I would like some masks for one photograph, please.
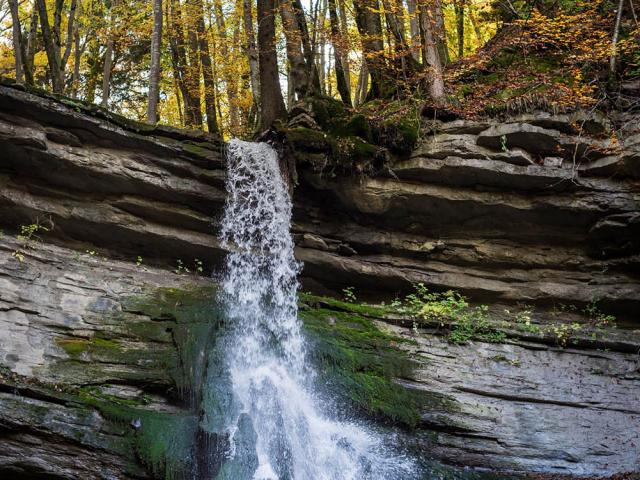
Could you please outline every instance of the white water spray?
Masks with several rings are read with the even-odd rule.
[[[255,437],[255,457],[258,463],[252,477],[257,480],[284,480],[391,479],[412,478],[410,462],[386,454],[381,442],[374,435],[355,423],[338,422],[330,418],[330,412],[313,390],[313,373],[305,359],[305,348],[297,313],[298,265],[294,258],[294,244],[290,233],[291,199],[280,172],[277,152],[266,144],[233,140],[228,145],[227,189],[228,198],[222,223],[222,242],[232,251],[227,258],[220,297],[233,329],[227,343],[227,358],[233,397],[240,415],[250,418]],[[233,425],[230,430],[232,444],[230,457],[241,454],[247,449],[234,448],[235,436]]]

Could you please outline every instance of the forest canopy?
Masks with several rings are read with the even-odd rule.
[[[620,84],[640,79],[640,31],[635,0],[147,0],[0,0],[0,74],[22,84],[106,108],[136,120],[206,130],[229,136],[248,136],[284,117],[297,101],[310,96],[329,97],[342,101],[346,108],[361,109],[368,102],[408,101],[448,108],[467,115],[531,106],[561,109],[598,105],[611,101]]]

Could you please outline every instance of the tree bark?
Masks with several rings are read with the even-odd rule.
[[[25,57],[23,59],[23,67],[25,70],[25,78],[27,82],[33,84],[35,79],[33,78],[34,72],[35,49],[38,26],[38,9],[36,4],[37,0],[33,4],[30,22],[29,33],[27,38],[26,53]]]
[[[616,18],[615,22],[614,29],[611,46],[610,67],[610,76],[613,77],[616,71],[617,53],[617,46],[624,3],[624,0],[619,0],[617,8]]]
[[[293,6],[290,0],[281,0],[279,4],[286,44],[286,51],[288,63],[289,83],[291,83],[292,93],[302,99],[309,94],[311,90],[311,66],[307,64],[302,50],[301,33],[301,29],[298,23]]]
[[[344,0],[338,0],[338,10],[340,21],[340,29],[342,38],[345,42],[343,46],[342,59],[342,66],[343,68],[347,86],[350,94],[352,90],[351,83],[351,77],[349,55],[349,49],[346,41],[348,37],[347,35],[348,31],[348,26]]]
[[[50,75],[52,86],[54,93],[62,93],[64,86],[61,77],[61,61],[59,47],[59,38],[55,31],[55,25],[60,23],[56,21],[60,15],[59,11],[62,7],[63,0],[56,0],[54,20],[54,30],[53,32],[49,23],[47,8],[45,0],[37,0],[36,3],[40,20],[42,37],[48,61]]]
[[[432,6],[436,21],[436,29],[435,27],[437,48],[442,65],[447,65],[451,62],[450,58],[445,27],[444,15],[442,8],[442,0],[429,0],[434,2]]]
[[[275,0],[257,0],[257,13],[260,20],[258,24],[259,66],[262,109],[261,110],[261,128],[268,129],[278,120],[286,117],[286,110],[280,87],[275,42]]]
[[[159,86],[161,65],[160,64],[160,58],[162,35],[163,14],[162,5],[162,0],[153,0],[153,28],[151,42],[151,60],[149,78],[149,86],[147,112],[147,122],[151,124],[156,124],[158,120]]]
[[[400,20],[395,12],[396,8],[390,2],[390,0],[383,0],[383,4],[385,9],[385,15],[389,31],[393,37],[395,46],[395,60],[396,66],[405,78],[409,78],[418,68],[418,64],[411,55],[411,49],[406,40],[404,25]]]
[[[334,50],[334,59],[336,78],[338,91],[344,104],[350,107],[352,106],[349,86],[343,65],[343,61],[344,55],[342,45],[343,39],[340,30],[335,0],[328,0],[329,13],[330,17],[330,24]]]
[[[63,74],[65,69],[72,50],[73,40],[74,27],[76,16],[77,4],[77,0],[72,0],[70,8],[68,20],[67,25],[67,33],[65,41],[65,49],[61,61],[61,68]]]
[[[410,41],[413,59],[419,62],[420,58],[420,53],[421,39],[419,21],[419,17],[416,4],[416,0],[407,0],[407,5],[409,17],[409,24],[411,43]]]
[[[18,4],[18,0],[9,0],[9,6],[11,12],[12,22],[13,47],[15,64],[15,77],[17,83],[23,83],[24,79],[24,46],[22,38],[22,32],[19,15]]]
[[[205,108],[208,132],[213,133],[219,133],[216,111],[216,98],[215,81],[209,47],[209,43],[205,27],[204,16],[204,6],[202,0],[196,0],[197,16],[197,31],[201,64],[205,90]]]
[[[371,80],[371,89],[368,95],[369,98],[379,98],[383,92],[384,77],[386,68],[384,56],[384,48],[381,22],[379,13],[380,9],[378,0],[353,0],[357,27],[361,37],[361,42],[366,63]]]
[[[107,42],[106,49],[104,56],[103,75],[101,103],[102,108],[108,108],[108,103],[110,92],[111,73],[113,65],[113,56],[114,42],[112,38],[109,38]]]
[[[464,52],[465,38],[464,40],[465,28],[464,16],[465,14],[465,0],[454,0],[454,8],[456,19],[457,43],[457,52],[458,60],[464,56]]]
[[[436,6],[428,0],[419,0],[420,14],[420,25],[423,42],[423,64],[428,70],[427,80],[429,93],[432,99],[435,103],[442,103],[444,100],[444,82],[442,65],[437,46],[438,33],[436,11]]]
[[[238,80],[235,74],[225,65],[228,68],[222,68],[222,72],[226,85],[226,92],[228,101],[230,130],[234,133],[239,129],[239,119],[237,101]],[[221,0],[215,0],[215,18],[218,29],[218,33],[220,37],[220,53],[223,58],[229,58],[231,54],[228,45],[226,31],[227,29],[224,15],[223,13]]]
[[[72,98],[77,98],[78,94],[80,79],[80,69],[81,57],[83,52],[86,45],[86,39],[84,44],[81,47],[80,36],[80,30],[78,25],[78,21],[76,21],[73,30],[74,58],[74,63],[72,76],[71,83],[71,91],[70,93]]]
[[[361,67],[358,77],[354,98],[354,105],[358,106],[365,102],[368,86],[368,80],[369,76],[366,64],[363,60]]]
[[[190,115],[193,120],[191,127],[202,128],[203,119],[202,116],[202,105],[200,89],[201,65],[199,51],[199,44],[196,29],[196,20],[194,17],[196,6],[193,0],[187,0],[186,5],[186,17],[183,18],[186,24],[188,45],[187,51],[188,65],[186,68],[186,74],[185,79],[191,100],[190,105],[191,111]]]
[[[180,116],[181,125],[188,125],[190,120],[186,118],[187,106],[189,102],[189,96],[184,83],[184,65],[186,61],[184,50],[183,39],[178,38],[177,32],[180,22],[176,15],[176,0],[168,0],[166,10],[166,25],[171,26],[168,30],[168,36],[172,65],[174,81],[174,85],[176,89],[177,102]],[[182,95],[182,102],[179,100]]]
[[[314,60],[314,51],[312,47],[308,27],[301,0],[291,0],[300,31],[303,50],[306,62],[310,71],[311,87],[315,92],[319,91],[319,75]]]
[[[259,75],[258,52],[256,47],[252,13],[252,0],[243,0],[243,22],[246,40],[245,51],[248,58],[250,71],[250,83],[253,100],[253,104],[257,114],[259,112],[260,104]]]
[[[102,91],[101,106],[104,108],[108,108],[108,103],[110,95],[111,85],[111,77],[113,65],[114,42],[115,26],[115,14],[114,9],[117,4],[116,0],[112,0],[110,11],[110,23],[106,48],[104,56],[103,75]]]

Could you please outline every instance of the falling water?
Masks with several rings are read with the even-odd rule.
[[[232,329],[226,343],[226,357],[233,407],[228,409],[232,418],[227,427],[230,440],[227,461],[242,464],[245,477],[258,480],[385,479],[412,478],[410,462],[388,454],[377,437],[357,423],[333,421],[330,410],[313,389],[314,374],[305,357],[305,344],[297,314],[297,274],[300,267],[294,257],[294,244],[290,233],[291,199],[280,172],[277,153],[267,144],[232,140],[228,146],[228,198],[222,223],[222,241],[231,251],[227,257],[220,296]]]

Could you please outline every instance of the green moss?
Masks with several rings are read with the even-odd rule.
[[[355,136],[359,137],[365,141],[370,142],[372,141],[372,131],[368,119],[362,114],[356,114],[341,124],[336,123],[333,127],[331,133],[338,137],[350,137]]]
[[[371,305],[363,303],[358,303],[348,302],[329,297],[324,297],[306,293],[300,292],[298,297],[302,308],[317,308],[322,307],[334,310],[339,310],[377,318],[383,318],[388,314],[393,313],[391,309],[385,306],[379,305]]]
[[[172,288],[160,288],[149,294],[128,299],[122,308],[127,311],[142,313],[149,316],[155,322],[135,323],[129,326],[130,333],[144,340],[155,340],[170,335],[172,342],[177,348],[178,356],[163,356],[164,367],[180,391],[185,395],[197,396],[203,380],[206,357],[200,354],[206,350],[212,335],[223,326],[223,319],[216,301],[216,286],[188,286],[180,289]],[[153,325],[158,322],[158,326]]]
[[[288,141],[296,148],[302,149],[306,151],[327,151],[330,147],[331,140],[324,132],[302,127],[298,127],[300,128],[284,129]]]
[[[394,379],[410,375],[414,365],[405,353],[394,345],[402,341],[379,330],[370,319],[348,312],[318,308],[305,310],[300,313],[305,329],[312,344],[311,357],[330,393],[346,401],[354,408],[380,420],[412,428],[416,426],[420,418],[421,396],[397,384]]]
[[[188,412],[178,412],[166,413],[147,410],[131,405],[132,402],[84,390],[74,400],[97,409],[127,441],[132,455],[143,464],[154,477],[169,480],[190,478],[190,474],[193,470],[194,448],[197,433],[198,419],[195,414]]]
[[[315,96],[310,98],[310,102],[312,106],[315,120],[323,129],[330,130],[333,122],[346,116],[347,112],[343,103],[336,99],[324,96]]]
[[[93,337],[89,339],[73,338],[64,338],[56,340],[56,344],[65,350],[66,353],[72,358],[79,358],[83,353],[94,354],[98,354],[105,350],[116,352],[120,352],[121,348],[119,343],[115,341],[97,337]]]
[[[56,344],[62,348],[69,356],[73,358],[78,357],[87,350],[90,341],[83,339],[60,339],[56,340]]]
[[[372,164],[380,149],[380,148],[361,139],[360,137],[353,136],[351,137],[343,137],[336,140],[333,151],[334,157],[339,165],[346,169],[352,169],[357,161],[364,162],[365,165]]]
[[[211,143],[203,143],[199,144],[192,142],[187,141],[179,142],[179,143],[183,151],[196,157],[200,157],[206,159],[211,158],[214,153],[211,149]]]

